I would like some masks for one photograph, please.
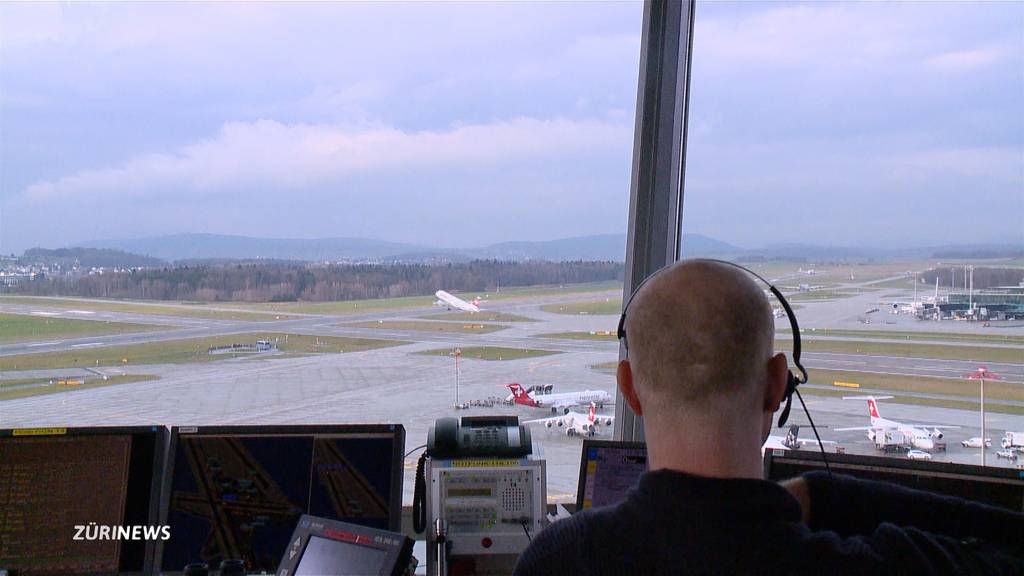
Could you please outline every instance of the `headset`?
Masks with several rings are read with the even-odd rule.
[[[725,260],[709,258],[700,258],[686,261],[717,263],[741,270],[761,281],[777,299],[787,315],[791,328],[793,343],[792,359],[801,376],[795,376],[792,370],[788,370],[786,389],[784,395],[786,403],[779,417],[778,425],[781,429],[786,423],[790,413],[793,395],[796,394],[813,430],[830,478],[831,472],[821,439],[799,391],[798,386],[808,381],[808,374],[801,361],[801,336],[796,316],[787,300],[776,286],[757,273],[739,264]],[[629,351],[628,341],[625,328],[625,324],[629,307],[633,300],[647,282],[666,270],[671,266],[665,266],[645,278],[627,300],[620,317],[617,330],[617,338],[622,342],[627,358]]]

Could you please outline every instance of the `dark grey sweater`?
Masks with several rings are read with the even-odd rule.
[[[800,506],[788,492],[773,482],[744,479],[714,479],[663,470],[643,474],[638,485],[620,505],[583,511],[540,532],[520,558],[515,575],[620,574],[954,574],[1024,574],[1024,515],[972,502],[839,475],[831,482],[823,472],[806,474],[812,501],[812,523],[802,524]]]

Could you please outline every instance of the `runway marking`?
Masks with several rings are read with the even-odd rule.
[[[74,348],[80,348],[85,347],[100,346],[104,344],[101,342],[89,342],[91,343],[75,344],[71,346]]]
[[[63,342],[63,340],[61,341],[42,342],[27,344],[27,347],[35,347],[53,345],[59,344]]]

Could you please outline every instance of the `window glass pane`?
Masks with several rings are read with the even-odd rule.
[[[1024,76],[1024,39],[1020,32],[1024,6],[1007,3],[716,3],[698,5],[694,42],[684,220],[684,256],[713,255],[744,263],[777,284],[793,304],[802,330],[803,350],[811,381],[801,389],[823,438],[852,453],[906,455],[906,449],[923,449],[935,460],[982,464],[982,450],[961,443],[981,435],[981,375],[996,374],[985,379],[985,436],[993,440],[984,462],[992,466],[1013,466],[1016,462],[997,455],[1004,432],[1024,429],[1024,259]],[[899,427],[908,437],[884,436],[885,422],[875,422],[875,430],[839,431],[835,428],[872,426],[866,401],[841,398],[869,395],[894,397],[877,402],[882,418],[934,426]],[[782,311],[776,321],[777,347],[788,350],[793,337]],[[797,405],[790,422],[806,425],[808,420]],[[805,426],[798,438],[814,438]]]
[[[506,404],[511,382],[561,393],[595,390],[614,394],[615,324],[621,293],[640,38],[641,3],[229,3],[5,4],[1,6],[0,147],[0,427],[58,426],[397,422],[406,425],[409,449],[424,442],[428,426],[438,417],[503,413],[525,420],[550,417],[553,409]],[[556,424],[536,427],[534,437],[549,461],[549,494],[558,501],[574,500],[581,441]],[[573,403],[576,431],[586,428],[587,404]],[[598,412],[611,415],[614,408],[598,399]],[[612,430],[603,422],[596,435],[609,438]]]

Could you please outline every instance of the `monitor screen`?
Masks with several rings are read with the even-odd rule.
[[[301,514],[308,514],[381,529],[397,530],[400,525],[404,428],[399,425],[369,425],[365,426],[276,426],[176,428],[172,430],[169,487],[165,489],[163,509],[172,537],[162,545],[161,569],[174,572],[195,561],[214,565],[225,559],[242,559],[249,571],[274,571]]]
[[[296,576],[348,576],[354,574],[376,575],[380,573],[389,557],[390,550],[366,544],[358,544],[316,536],[311,536],[294,574]]]
[[[166,440],[166,429],[162,427],[139,427],[135,428],[59,428],[0,430],[0,568],[21,575],[78,575],[102,573],[141,572],[148,569],[147,558],[153,539],[134,539],[115,527],[156,526],[156,496]]]
[[[1024,472],[1012,469],[877,456],[842,454],[828,454],[828,462],[833,472],[865,479],[890,482],[910,488],[974,500],[1020,512],[1024,511]],[[768,450],[765,455],[765,477],[770,480],[778,481],[794,477],[806,472],[825,469],[820,451]]]
[[[642,443],[634,443],[592,440],[584,440],[577,500],[577,510],[616,504],[624,499],[627,493],[636,483],[641,474],[647,470],[647,455],[646,446]]]

